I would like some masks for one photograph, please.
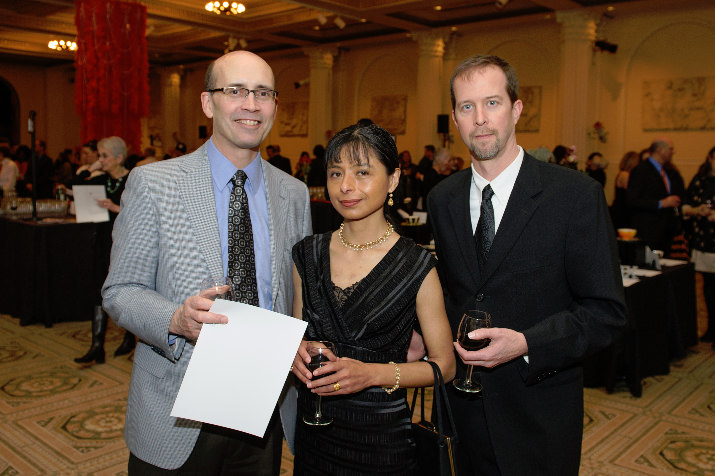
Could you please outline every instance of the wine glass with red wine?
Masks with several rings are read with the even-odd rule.
[[[308,353],[311,358],[311,362],[307,366],[311,373],[331,361],[336,360],[337,356],[334,344],[328,341],[312,341],[308,343],[307,349]],[[313,415],[307,415],[303,417],[303,422],[309,425],[316,426],[323,426],[331,424],[333,419],[322,414],[321,403],[322,405],[322,397],[317,394],[315,412]]]
[[[467,310],[463,316],[458,329],[457,338],[459,343],[465,350],[472,351],[479,350],[489,345],[491,339],[484,339],[474,340],[470,338],[468,334],[474,330],[491,327],[491,317],[489,313],[478,310]],[[468,365],[465,378],[461,379],[455,379],[452,384],[459,390],[470,393],[479,393],[482,389],[482,384],[473,378],[473,365]]]

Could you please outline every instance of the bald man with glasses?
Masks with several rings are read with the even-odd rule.
[[[260,159],[260,146],[272,127],[277,109],[274,73],[265,61],[251,52],[239,51],[226,54],[209,65],[201,98],[202,111],[213,121],[213,137],[191,154],[134,169],[128,179],[115,227],[110,271],[103,288],[104,306],[117,323],[140,337],[134,357],[125,428],[125,440],[130,451],[129,474],[221,474],[278,475],[283,435],[292,444],[296,414],[295,389],[287,384],[264,438],[194,421],[172,417],[170,413],[203,323],[227,323],[227,317],[208,312],[214,301],[196,295],[204,278],[226,276],[233,280],[239,300],[291,316],[293,299],[291,247],[312,231],[307,186]]]

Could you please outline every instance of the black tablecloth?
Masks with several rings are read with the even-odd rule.
[[[643,279],[625,289],[625,293],[629,322],[627,327],[611,346],[584,362],[585,386],[605,386],[608,392],[613,391],[617,376],[624,376],[631,393],[635,396],[641,396],[641,380],[645,377],[670,373],[670,360],[685,357],[685,349],[697,343],[697,321],[694,270],[694,265],[690,263],[680,266],[665,268],[662,274]]]
[[[56,322],[89,320],[99,291],[95,274],[95,252],[97,223],[51,223],[0,219],[0,248],[3,254],[3,268],[0,274],[0,312],[19,318],[21,326],[40,322],[48,327]]]

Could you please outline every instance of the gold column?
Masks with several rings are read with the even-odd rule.
[[[310,59],[309,110],[308,118],[309,120],[308,131],[311,148],[318,144],[327,145],[326,131],[333,131],[332,104],[334,99],[333,94],[333,69],[334,58],[337,54],[337,48],[316,47],[303,49]]]
[[[577,155],[581,164],[589,153],[586,149],[588,128],[588,95],[590,90],[589,83],[596,27],[594,19],[587,11],[570,10],[556,12],[556,19],[561,25],[561,53],[559,90],[560,94],[558,136],[555,141],[568,147],[574,144],[577,148]]]

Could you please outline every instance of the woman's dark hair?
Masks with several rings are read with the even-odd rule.
[[[29,161],[32,153],[30,148],[26,145],[21,145],[16,148],[14,156],[14,160],[19,163]]]
[[[561,164],[568,154],[568,151],[566,147],[562,145],[558,145],[553,149],[552,153],[554,157],[554,162],[558,164]]]
[[[98,142],[96,139],[92,139],[82,145],[82,147],[86,147],[90,149],[91,151],[96,152],[97,152],[97,146]]]
[[[359,124],[355,124],[344,129],[333,137],[328,144],[325,156],[326,168],[335,163],[341,163],[341,156],[349,157],[350,161],[355,164],[368,163],[370,155],[374,155],[386,168],[388,174],[392,174],[399,166],[398,153],[396,145],[390,133],[384,129],[374,124],[363,126]]]
[[[710,175],[712,171],[712,166],[710,163],[710,158],[715,156],[715,146],[708,153],[704,162],[699,168],[697,174],[702,177],[705,177]]]

